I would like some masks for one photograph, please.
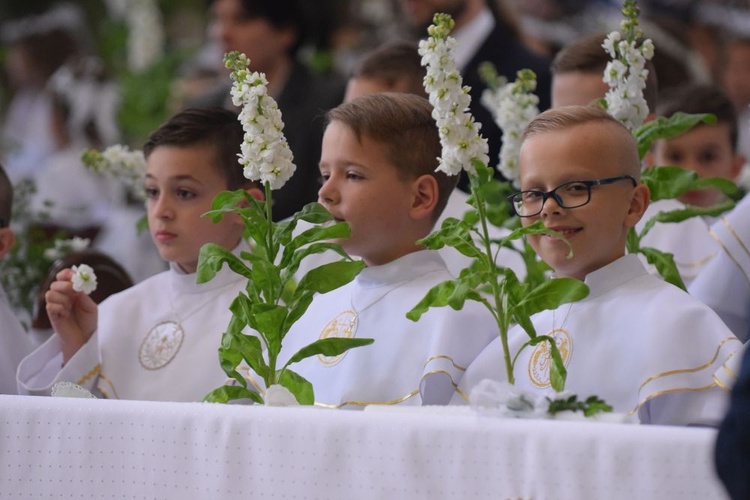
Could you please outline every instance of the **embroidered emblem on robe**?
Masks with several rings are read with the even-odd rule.
[[[184,333],[180,325],[172,321],[160,323],[153,328],[144,339],[139,350],[139,361],[144,368],[151,370],[159,369],[167,365],[176,355],[182,343],[184,337]]]
[[[351,310],[347,310],[340,313],[325,325],[318,339],[335,338],[353,338],[356,332],[358,321],[358,317],[357,313]],[[345,352],[337,356],[325,356],[319,353],[318,358],[323,365],[332,366],[340,362],[346,354]]]
[[[531,381],[536,387],[543,388],[550,387],[550,366],[552,360],[548,342],[543,342],[535,346],[530,357],[528,368],[528,374]],[[546,335],[554,338],[556,343],[564,364],[567,368],[572,352],[572,340],[570,335],[565,329],[556,329]]]

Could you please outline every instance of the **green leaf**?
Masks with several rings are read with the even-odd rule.
[[[251,369],[260,377],[265,380],[270,374],[269,368],[263,356],[264,349],[259,338],[253,335],[247,335],[241,333],[233,337],[229,348],[240,354]]]
[[[284,249],[281,264],[282,267],[287,268],[301,247],[316,242],[324,240],[341,239],[348,239],[351,235],[351,230],[349,224],[344,222],[340,222],[335,224],[324,226],[316,226],[308,229],[291,239]]]
[[[302,348],[290,358],[285,367],[302,360],[317,355],[332,356],[337,356],[351,349],[372,344],[375,340],[367,338],[340,338],[332,337],[330,338],[320,339]]]
[[[668,282],[686,291],[686,287],[677,268],[673,255],[653,248],[645,247],[640,249],[640,253],[644,255],[649,263],[655,266],[660,275]]]
[[[289,302],[290,308],[286,321],[283,333],[286,334],[293,324],[302,317],[309,307],[314,298],[314,292],[308,290],[299,292],[295,290],[291,301]]]
[[[199,256],[196,274],[196,282],[199,284],[208,282],[216,276],[221,269],[225,262],[232,271],[251,280],[252,276],[250,268],[243,263],[241,259],[225,248],[213,243],[206,243],[201,248]]]
[[[287,310],[285,306],[265,303],[253,304],[251,308],[251,317],[253,328],[262,333],[265,340],[266,340],[269,353],[279,353],[281,348],[282,331],[287,315]]]
[[[288,369],[283,369],[278,374],[278,383],[289,390],[295,397],[300,405],[311,405],[315,402],[313,386],[310,382],[300,375]]]
[[[299,291],[308,290],[320,293],[325,293],[338,288],[352,281],[366,265],[361,261],[339,261],[322,265],[309,271],[300,281],[297,287]]]
[[[204,397],[204,402],[219,403],[226,403],[229,401],[241,399],[250,399],[257,403],[262,404],[263,400],[257,392],[249,390],[244,387],[238,386],[223,386],[212,391]]]
[[[231,347],[231,340],[227,347],[220,347],[218,350],[219,359],[221,368],[229,377],[234,379],[244,387],[247,387],[247,382],[243,376],[235,369],[242,362],[242,355]],[[224,338],[231,337],[225,333]]]
[[[532,290],[517,304],[517,309],[522,310],[525,315],[530,316],[544,310],[553,310],[566,303],[579,301],[588,296],[589,292],[588,286],[583,282],[577,279],[561,277],[549,280],[543,283]]]
[[[313,243],[295,251],[292,255],[292,257],[284,267],[285,271],[285,275],[292,276],[297,272],[303,260],[311,255],[323,253],[327,251],[331,251],[336,253],[347,260],[352,260],[350,256],[346,253],[340,245],[336,243],[319,243]]]
[[[285,247],[290,243],[293,233],[297,226],[299,221],[304,221],[316,224],[322,224],[333,219],[332,215],[319,203],[314,202],[306,205],[299,211],[294,214],[291,219],[277,224],[274,236],[277,242]]]
[[[708,178],[700,179],[695,171],[685,169],[678,166],[656,166],[645,169],[642,175],[642,182],[651,190],[651,202],[663,199],[672,199],[692,190],[708,188],[717,189],[730,196],[734,196],[738,190],[735,184],[725,179],[717,178]]]
[[[642,238],[651,230],[656,223],[678,223],[693,217],[706,216],[717,216],[731,209],[735,206],[735,202],[730,200],[726,200],[710,207],[701,207],[689,205],[682,209],[660,212],[649,219],[643,227],[639,236]]]
[[[263,259],[259,259],[252,264],[250,280],[258,291],[262,291],[262,295],[266,301],[272,302],[279,295],[282,285],[279,268],[272,263]]]
[[[486,300],[473,288],[468,286],[465,279],[459,278],[460,279],[445,281],[440,283],[429,290],[423,299],[406,314],[407,318],[416,322],[428,311],[430,307],[443,307],[448,305],[457,311],[462,308],[466,300],[472,300],[486,304]]]
[[[527,344],[533,346],[545,342],[548,344],[551,359],[550,368],[550,384],[555,391],[560,392],[564,389],[565,381],[567,377],[567,371],[560,353],[556,342],[553,337],[546,335],[542,335],[534,338]]]
[[[708,124],[716,123],[716,119],[715,115],[709,114],[689,114],[678,112],[668,118],[661,116],[646,123],[637,129],[634,133],[638,145],[639,153],[641,160],[651,148],[653,142],[662,139],[669,139],[682,135],[696,125],[702,122]]]

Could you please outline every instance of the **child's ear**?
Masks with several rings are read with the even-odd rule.
[[[12,248],[15,243],[16,238],[14,232],[9,228],[0,228],[0,259],[3,259],[9,252]]]
[[[426,174],[416,179],[413,183],[413,198],[411,212],[412,218],[419,220],[428,219],[432,217],[439,198],[439,189],[437,181],[433,176]]]
[[[645,185],[639,183],[634,189],[626,217],[625,222],[626,227],[630,228],[635,226],[639,222],[646,210],[650,202],[650,189]]]

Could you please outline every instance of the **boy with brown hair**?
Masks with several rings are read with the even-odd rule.
[[[630,131],[598,107],[569,106],[542,113],[525,130],[519,160],[522,191],[512,196],[513,207],[526,226],[541,220],[546,228],[562,233],[567,242],[548,235],[528,235],[529,242],[542,259],[554,269],[556,277],[570,277],[584,281],[591,291],[586,299],[532,316],[536,334],[554,337],[568,371],[566,389],[584,398],[596,394],[620,412],[636,413],[641,423],[682,425],[717,423],[723,414],[726,395],[712,376],[740,343],[712,310],[681,290],[649,274],[635,255],[624,255],[627,233],[645,213],[650,197],[648,188],[640,183],[640,165],[636,143]],[[515,365],[516,387],[552,396],[549,375],[550,353],[545,343],[521,351]],[[483,379],[501,379],[502,347],[497,339],[468,368],[460,388],[466,394]],[[511,354],[529,339],[526,333],[517,326],[509,333]]]
[[[256,198],[262,198],[262,192],[244,177],[237,159],[244,133],[235,113],[218,108],[187,109],[172,117],[150,135],[144,147],[147,169],[145,188],[149,231],[162,258],[170,263],[170,269],[154,276],[127,290],[109,297],[98,306],[86,294],[72,290],[72,269],[62,270],[46,295],[47,311],[56,334],[22,361],[18,371],[19,391],[34,394],[46,394],[57,381],[71,381],[107,398],[182,401],[199,401],[210,391],[226,380],[215,353],[231,314],[227,308],[245,284],[245,278],[225,267],[208,283],[196,284],[196,271],[200,247],[209,242],[240,251],[244,225],[238,216],[229,215],[216,224],[201,215],[210,210],[215,196],[225,190],[245,189]]]
[[[17,366],[24,356],[31,351],[32,345],[17,316],[12,310],[5,291],[0,283],[0,394],[16,394],[15,374]],[[0,165],[0,260],[6,257],[15,244],[15,235],[10,226],[13,202],[13,187],[2,165]]]
[[[699,178],[718,177],[736,181],[746,159],[737,151],[738,139],[737,117],[732,103],[726,94],[717,86],[692,84],[675,89],[660,101],[656,109],[658,115],[668,117],[678,112],[694,114],[709,113],[716,115],[717,122],[713,124],[699,124],[684,134],[672,139],[663,139],[656,142],[653,147],[653,157],[656,165],[673,165],[695,171]],[[722,193],[714,189],[705,189],[686,192],[678,198],[682,203],[704,207],[710,207],[723,199]]]
[[[414,94],[427,98],[423,82],[427,70],[422,66],[417,43],[409,41],[401,40],[385,43],[364,56],[348,81],[344,101],[348,101],[363,94],[387,91],[392,92],[402,92]]]
[[[319,192],[319,200],[337,220],[346,221],[351,227],[351,238],[339,242],[346,251],[363,259],[367,266],[352,283],[324,295],[316,296],[306,313],[287,334],[281,359],[319,337],[359,337],[376,339],[373,345],[338,356],[309,358],[296,365],[296,371],[314,384],[317,404],[330,407],[363,406],[371,404],[447,404],[465,367],[496,334],[493,318],[480,304],[467,303],[462,310],[432,309],[415,324],[404,317],[433,286],[452,278],[438,253],[424,249],[417,241],[429,234],[446,203],[457,179],[435,171],[441,150],[437,127],[431,115],[432,107],[426,99],[411,94],[378,93],[361,96],[328,112],[329,123],[324,135],[320,167],[323,184]]]
[[[604,49],[602,45],[606,38],[605,34],[597,33],[578,40],[560,50],[555,57],[551,65],[552,78],[551,95],[552,108],[569,105],[587,105],[604,97],[609,87],[603,80],[603,73],[611,58]],[[644,97],[650,110],[654,111],[657,100],[657,76],[653,63],[648,61],[645,68],[649,70],[644,91]]]

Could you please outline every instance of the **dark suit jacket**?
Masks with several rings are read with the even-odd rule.
[[[510,81],[515,81],[517,71],[526,68],[533,70],[537,76],[537,88],[536,93],[540,100],[539,107],[541,112],[549,108],[551,99],[551,85],[550,60],[533,53],[520,42],[515,40],[500,24],[496,24],[493,30],[470,60],[463,72],[463,84],[471,87],[471,102],[470,109],[477,122],[482,123],[481,132],[483,136],[488,139],[490,164],[493,168],[497,165],[502,137],[502,132],[496,125],[490,111],[481,104],[481,96],[486,87],[482,82],[479,75],[479,65],[485,61],[493,63],[499,75],[505,76]],[[464,176],[459,182],[459,187],[468,192],[468,181]],[[502,178],[501,174],[496,171],[496,178]]]
[[[320,160],[322,138],[325,126],[325,112],[341,103],[345,86],[342,81],[334,77],[328,79],[313,73],[303,64],[295,62],[286,84],[277,100],[284,124],[284,134],[292,151],[296,170],[290,180],[279,190],[273,192],[274,205],[273,216],[276,221],[289,217],[308,203],[317,200],[317,193],[320,187],[318,164]],[[190,102],[188,106],[232,106],[228,97],[230,86]]]
[[[750,499],[750,348],[744,354],[741,370],[736,383],[732,391],[730,408],[719,430],[715,451],[715,459],[718,474],[733,500],[745,500]]]

